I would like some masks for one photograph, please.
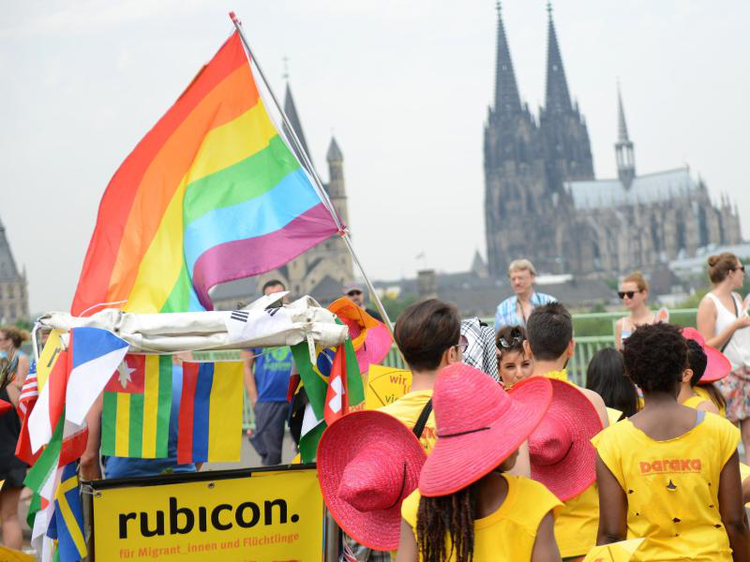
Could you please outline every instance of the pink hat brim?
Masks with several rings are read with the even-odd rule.
[[[731,361],[718,349],[706,345],[704,348],[707,358],[707,362],[705,371],[698,384],[708,384],[722,379],[728,375],[732,369]]]
[[[475,482],[496,468],[519,448],[541,421],[552,399],[552,391],[548,380],[540,377],[532,377],[516,384],[509,393],[511,398],[510,405],[489,429],[452,437],[438,438],[432,452],[423,466],[419,481],[419,491],[422,496],[433,497],[451,494]]]
[[[341,528],[359,543],[375,550],[388,551],[397,549],[400,536],[401,506],[403,500],[417,487],[420,471],[427,455],[413,432],[397,419],[385,413],[376,411],[359,411],[344,416],[326,429],[320,439],[317,451],[317,472],[323,498],[331,514]],[[406,480],[400,500],[392,507],[385,510],[362,512],[341,498],[338,493],[344,471],[348,463],[358,454],[359,450],[373,440],[383,440],[391,445],[393,450],[392,461],[406,461]]]
[[[590,440],[604,428],[595,407],[586,396],[571,383],[558,380],[550,380],[553,388],[553,397],[548,413],[554,414],[548,419],[557,421],[561,420],[568,425],[572,443],[568,452],[558,463],[542,465],[534,462],[533,455],[530,459],[531,469],[531,478],[542,483],[562,501],[566,501],[578,495],[596,481],[596,451]],[[530,438],[530,447],[534,437],[533,432]]]

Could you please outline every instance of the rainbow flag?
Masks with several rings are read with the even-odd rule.
[[[172,404],[172,387],[173,365],[171,356],[140,355],[128,354],[120,365],[104,388],[103,397],[101,452],[106,456],[145,458],[165,458],[168,454],[169,427]]]
[[[221,283],[274,270],[337,232],[335,221],[323,203],[310,180],[272,122],[259,93],[239,35],[235,32],[200,72],[177,101],[136,147],[113,176],[104,194],[71,309],[75,316],[101,304],[122,302],[125,311],[145,313],[210,310],[209,288]]]
[[[243,394],[243,371],[241,362],[198,363],[183,362],[183,377],[178,426],[177,459],[179,465],[194,462],[237,462],[241,460]]]

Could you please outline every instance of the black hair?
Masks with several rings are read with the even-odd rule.
[[[612,347],[598,350],[589,363],[587,370],[585,387],[598,393],[602,398],[607,406],[623,412],[623,417],[629,417],[638,412],[638,396],[636,387],[633,383],[625,374],[625,364],[621,353]]]
[[[449,559],[459,562],[472,562],[474,552],[474,526],[476,515],[477,494],[472,484],[452,494],[436,497],[421,497],[417,515],[417,540],[422,562],[442,562]],[[450,543],[450,551],[446,548]]]
[[[439,366],[443,353],[451,347],[459,344],[461,318],[455,305],[435,299],[429,299],[410,306],[399,316],[394,331],[394,339],[410,368],[418,371],[433,370]]]
[[[528,341],[534,358],[548,361],[555,360],[561,357],[572,340],[573,334],[572,316],[561,303],[553,302],[534,308],[528,319],[526,327]]]
[[[627,373],[631,380],[642,389],[644,393],[655,392],[662,392],[673,393],[677,384],[681,381],[683,371],[688,365],[688,344],[682,335],[679,327],[665,323],[658,323],[639,326],[625,341],[623,354]]]
[[[521,326],[503,326],[498,331],[495,338],[496,347],[501,356],[506,353],[519,352],[524,354],[524,350],[523,343],[526,338],[526,330]]]
[[[287,290],[283,282],[277,279],[271,279],[264,284],[262,288],[262,293],[265,294],[266,289],[277,286],[281,286],[283,290]]]
[[[692,387],[696,386],[705,372],[707,364],[707,356],[702,346],[696,341],[691,339],[687,339],[688,353],[688,362],[693,374],[690,381],[690,386]]]

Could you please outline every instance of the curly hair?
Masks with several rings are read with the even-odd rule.
[[[665,323],[639,326],[629,338],[625,339],[623,354],[627,374],[635,384],[639,386],[645,393],[652,392],[665,392],[672,393],[675,389],[675,385],[681,381],[682,373],[688,365],[688,344],[682,335],[679,327]]]
[[[459,562],[472,562],[474,553],[474,527],[476,511],[476,494],[475,487],[471,485],[452,494],[436,497],[421,497],[417,517],[417,538],[422,562],[442,562],[449,559]],[[446,546],[450,543],[450,551]]]

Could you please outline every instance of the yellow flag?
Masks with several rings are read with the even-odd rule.
[[[61,338],[62,331],[58,330],[53,330],[50,334],[39,357],[39,361],[37,365],[37,379],[38,389],[40,393],[44,386],[54,365],[63,349]]]

